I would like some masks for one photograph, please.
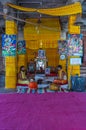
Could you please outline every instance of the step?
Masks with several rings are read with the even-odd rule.
[[[86,67],[80,67],[80,69],[85,70],[86,70]]]
[[[86,73],[86,70],[80,70],[80,73]]]
[[[80,76],[85,77],[86,77],[86,74],[80,74]]]

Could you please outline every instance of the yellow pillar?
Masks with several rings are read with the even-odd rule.
[[[20,66],[24,66],[27,67],[27,56],[24,54],[20,55],[19,54],[17,58],[18,62],[18,64],[17,68],[18,66],[17,70],[19,73],[20,67]]]
[[[68,66],[67,71],[69,84],[69,88],[71,88],[71,84],[70,80],[71,76],[79,75],[80,77],[80,65],[71,65],[70,62],[70,58],[80,58],[77,56],[69,56],[68,59]]]
[[[16,88],[17,74],[17,60],[16,56],[7,56],[5,59],[5,69],[6,73],[5,78],[5,88],[7,89],[11,89],[12,87],[12,89]],[[5,24],[6,29],[5,33],[9,35],[16,35],[17,33],[17,27],[15,22],[13,21],[6,20],[6,26]]]
[[[18,54],[17,57],[17,72],[19,72],[21,66],[23,66],[27,67],[27,54]],[[24,34],[23,27],[19,27],[18,30],[18,42],[21,41],[19,42],[24,41]]]
[[[60,64],[65,72],[66,72],[66,66],[67,62],[65,58],[64,60],[59,59],[59,66]]]
[[[80,34],[80,26],[78,26],[74,25],[75,21],[76,23],[77,15],[72,15],[70,16],[69,16],[68,29],[68,33],[71,34]]]

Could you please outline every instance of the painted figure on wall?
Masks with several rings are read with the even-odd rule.
[[[61,55],[65,54],[63,55],[67,55],[68,50],[67,47],[67,41],[65,40],[61,40],[63,41],[58,41],[59,54]]]
[[[26,45],[25,40],[20,40],[22,41],[18,41],[17,45],[18,49],[18,54],[26,54]]]
[[[2,56],[16,56],[16,35],[2,35]]]
[[[68,34],[68,55],[71,55],[69,56],[74,55],[83,56],[83,39],[82,41],[83,35],[81,34],[77,35],[79,34]]]

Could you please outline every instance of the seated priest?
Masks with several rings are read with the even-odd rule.
[[[66,84],[67,82],[67,76],[65,71],[63,70],[61,65],[58,65],[57,69],[58,73],[57,75],[57,79],[54,80],[54,83],[61,84]]]
[[[27,84],[28,85],[29,84],[29,80],[27,78],[26,74],[26,70],[24,66],[21,66],[20,69],[18,76],[18,83],[21,84]]]

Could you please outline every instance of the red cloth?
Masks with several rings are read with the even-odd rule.
[[[17,86],[29,86],[26,84],[19,84],[18,82]]]
[[[57,76],[57,74],[55,73],[49,73],[51,74],[46,74],[46,76]]]
[[[57,79],[53,81],[55,83],[60,85],[64,85],[68,83],[68,81],[67,80],[63,80]]]

